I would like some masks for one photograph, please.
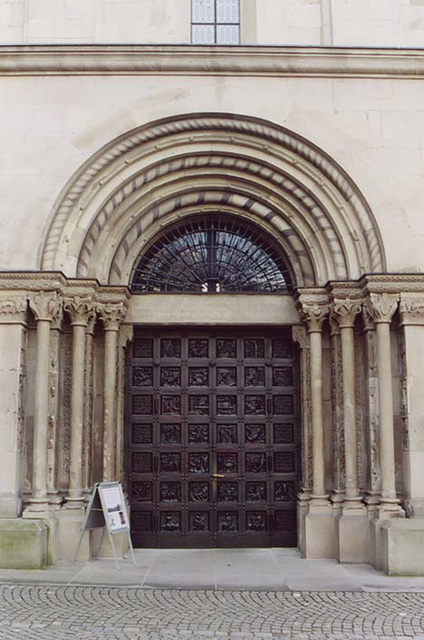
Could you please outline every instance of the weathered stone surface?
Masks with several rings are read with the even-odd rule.
[[[48,544],[49,530],[47,525],[41,520],[4,519],[0,519],[0,568],[7,569],[43,569],[48,563]]]

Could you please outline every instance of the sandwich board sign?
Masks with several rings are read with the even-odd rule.
[[[117,557],[116,549],[113,537],[119,533],[128,532],[129,546],[133,563],[135,564],[134,553],[130,533],[130,525],[125,500],[120,482],[103,482],[95,484],[86,512],[84,520],[81,527],[81,535],[74,559],[76,560],[83,538],[85,532],[92,529],[99,528],[103,528],[101,539],[97,553],[99,552],[104,536],[105,531],[107,531],[111,545],[116,565],[118,570],[120,569]]]

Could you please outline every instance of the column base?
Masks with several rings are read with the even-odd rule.
[[[305,550],[302,557],[311,559],[330,558],[335,558],[335,527],[332,507],[326,496],[312,496],[308,513],[305,517]]]
[[[58,538],[57,534],[58,522],[58,513],[56,510],[52,510],[44,503],[34,503],[29,505],[24,511],[22,515],[22,519],[29,521],[31,520],[40,522],[44,522],[47,527],[48,532],[47,543],[47,564],[51,565],[55,564],[58,558],[57,553],[57,542]]]
[[[369,563],[369,522],[365,506],[359,502],[355,508],[344,506],[335,521],[336,555],[337,560],[341,563]]]
[[[305,552],[305,518],[309,510],[310,498],[310,492],[306,490],[303,490],[298,494],[297,507],[298,539],[298,548],[302,555],[303,556]]]

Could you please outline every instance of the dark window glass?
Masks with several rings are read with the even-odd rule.
[[[200,219],[196,219],[170,230],[153,242],[137,263],[133,273],[131,287],[133,292],[198,292],[213,293],[236,292],[286,292],[292,290],[292,282],[289,271],[284,260],[274,242],[250,223],[232,218],[215,215]]]

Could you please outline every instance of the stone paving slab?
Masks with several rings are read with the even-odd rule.
[[[0,640],[171,640],[322,640],[424,640],[424,593],[316,592],[188,590],[165,590],[125,587],[2,584],[0,588]]]

